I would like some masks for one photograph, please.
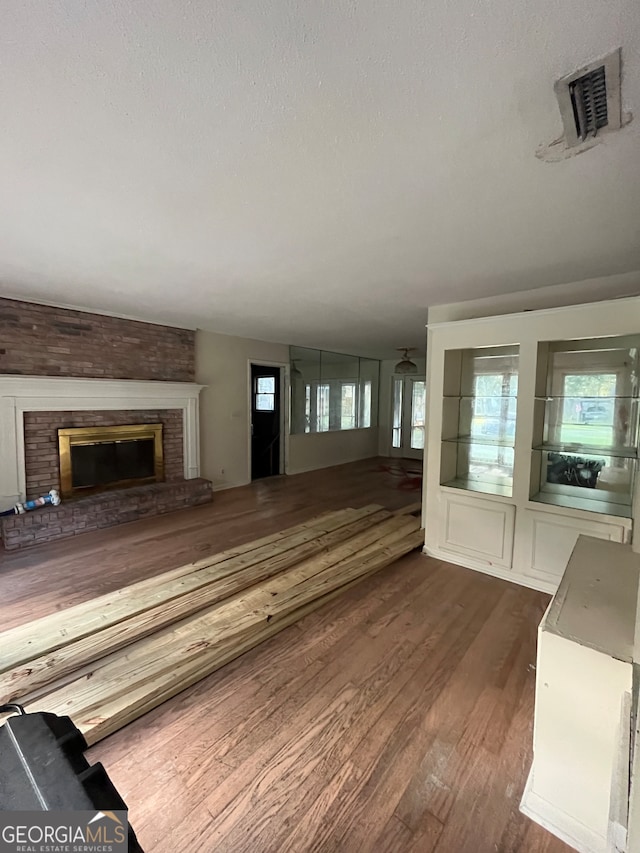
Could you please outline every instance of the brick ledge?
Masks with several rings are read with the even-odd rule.
[[[0,518],[0,537],[6,550],[13,550],[47,542],[63,539],[87,532],[110,527],[143,518],[147,518],[188,507],[203,504],[212,500],[211,482],[203,477],[175,482],[157,483],[120,490],[109,491],[76,500],[65,501],[57,507],[46,507],[21,515],[14,515]]]

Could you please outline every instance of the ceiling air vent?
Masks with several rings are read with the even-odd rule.
[[[602,132],[619,129],[621,124],[620,63],[620,48],[606,57],[596,61],[563,78],[556,83],[555,88],[564,125],[567,147],[573,147]]]
[[[608,122],[607,107],[606,77],[604,65],[568,84],[573,108],[576,134],[583,142],[591,132],[594,136],[600,128],[607,126]]]

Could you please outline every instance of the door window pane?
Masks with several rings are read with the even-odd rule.
[[[271,376],[272,377],[258,377],[257,382],[257,394],[275,394],[275,378]]]
[[[257,411],[273,412],[275,408],[275,394],[262,394],[258,393],[255,398],[255,407]]]

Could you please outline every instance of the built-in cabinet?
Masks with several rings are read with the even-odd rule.
[[[627,842],[630,780],[636,787],[638,779],[629,780],[633,757],[632,729],[636,727],[637,709],[633,696],[638,655],[636,628],[640,556],[627,547],[580,536],[559,587],[538,628],[533,759],[520,810],[582,853],[608,853],[639,850]]]
[[[555,590],[579,534],[625,543],[630,541],[638,509],[638,441],[640,349],[640,297],[567,307],[429,325],[427,353],[427,412],[424,509],[426,553],[550,592]]]

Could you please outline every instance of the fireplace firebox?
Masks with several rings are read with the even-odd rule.
[[[163,481],[164,477],[162,423],[117,426],[66,428],[58,430],[61,493],[64,498],[78,497],[112,489]]]

